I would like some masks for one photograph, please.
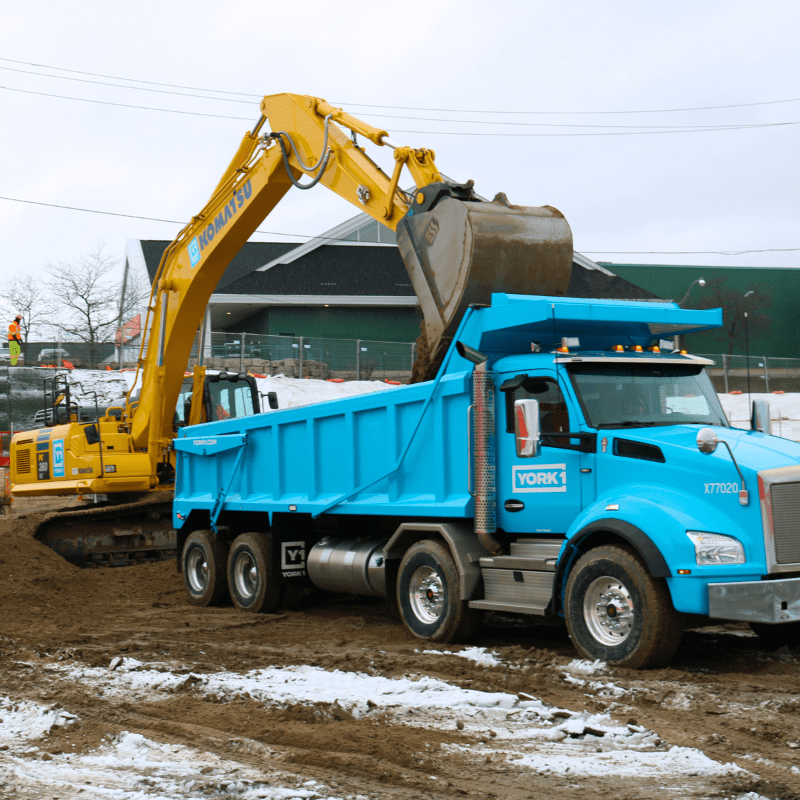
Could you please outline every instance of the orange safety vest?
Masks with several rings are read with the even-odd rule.
[[[18,338],[21,330],[19,324],[15,321],[9,325],[8,341],[16,340]]]

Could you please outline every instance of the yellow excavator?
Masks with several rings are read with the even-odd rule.
[[[80,508],[46,514],[35,536],[78,565],[111,564],[162,557],[174,552],[175,540],[169,519],[175,466],[172,443],[177,423],[175,411],[181,394],[192,345],[208,301],[228,263],[291,187],[307,189],[321,183],[396,233],[398,246],[424,315],[413,381],[432,379],[466,308],[473,303],[489,303],[491,292],[566,295],[573,257],[571,231],[562,214],[554,208],[513,206],[502,193],[489,203],[475,193],[471,182],[459,185],[441,177],[432,150],[400,146],[387,134],[317,97],[281,93],[263,98],[260,119],[244,137],[208,202],[165,250],[153,283],[137,373],[138,399],[129,394],[124,404],[97,412],[95,421],[75,412],[67,391],[53,390],[51,425],[37,430],[15,433],[11,443],[11,496],[80,495],[97,500]],[[209,419],[211,391],[249,392],[247,375],[207,376],[203,367],[195,367],[185,425]],[[358,138],[393,149],[395,167],[388,175],[369,156]],[[416,187],[411,193],[399,188],[404,167]],[[255,394],[251,405],[245,405],[241,413],[259,413]]]

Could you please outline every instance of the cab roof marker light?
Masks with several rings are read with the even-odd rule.
[[[658,345],[654,345],[647,348],[648,352],[659,353],[662,351]]]
[[[643,352],[643,347],[640,345],[634,345],[630,349],[634,352]]]
[[[619,344],[615,345],[613,345],[611,349],[615,352],[622,352],[625,350],[624,349],[623,345]]]

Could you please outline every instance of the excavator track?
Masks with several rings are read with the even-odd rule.
[[[176,533],[171,524],[171,514],[173,493],[160,491],[157,496],[146,495],[131,502],[95,506],[87,509],[55,511],[45,514],[35,534],[35,538],[78,567],[112,567],[164,560],[176,557]]]

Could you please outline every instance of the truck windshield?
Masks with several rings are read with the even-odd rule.
[[[569,365],[568,369],[586,420],[591,427],[598,428],[661,426],[693,423],[706,425],[729,426],[708,375],[700,365],[615,364],[583,363]]]

